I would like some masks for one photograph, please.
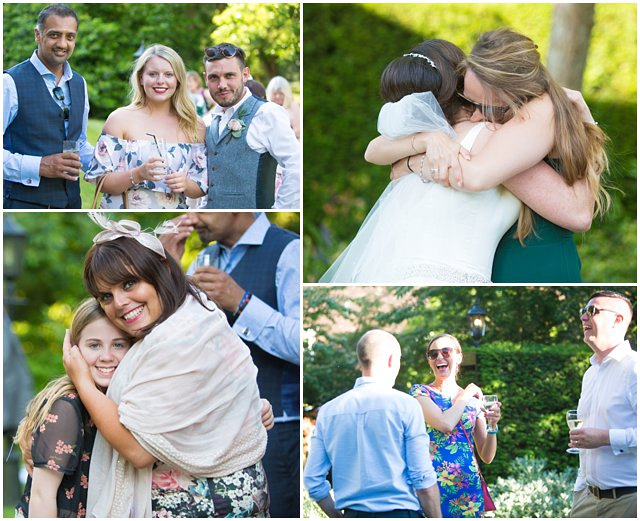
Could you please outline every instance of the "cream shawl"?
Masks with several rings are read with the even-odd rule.
[[[248,348],[229,327],[225,315],[210,302],[213,312],[202,307],[192,296],[188,296],[179,309],[132,347],[115,372],[106,395],[117,404],[121,422],[145,449],[159,460],[197,477],[221,477],[261,461],[266,445],[266,432],[261,422],[259,396],[256,380],[257,369],[253,364]],[[91,459],[87,512],[87,517],[151,517],[151,489],[152,467],[137,469],[108,444],[98,432]]]

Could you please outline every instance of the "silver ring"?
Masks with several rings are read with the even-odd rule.
[[[435,173],[439,172],[439,168],[431,168],[431,172],[432,174]]]

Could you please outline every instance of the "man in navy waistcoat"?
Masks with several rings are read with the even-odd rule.
[[[34,31],[37,48],[30,58],[11,68],[3,74],[3,136],[4,140],[3,173],[3,207],[7,209],[28,208],[81,208],[78,176],[81,166],[87,167],[93,153],[93,147],[85,141],[89,108],[86,84],[83,78],[69,66],[68,61],[75,47],[79,19],[74,10],[64,4],[52,4],[41,11]],[[80,153],[62,152],[63,140],[74,140],[78,142]]]
[[[208,169],[208,196],[206,208],[231,209],[300,209],[300,146],[291,127],[288,114],[280,105],[254,97],[246,86],[250,73],[245,63],[245,52],[240,48],[230,43],[222,43],[204,50],[205,81],[212,97],[217,105],[212,111],[213,119],[207,130],[206,138]],[[274,194],[277,163],[283,168],[283,180],[277,195]]]
[[[258,381],[261,397],[271,401],[275,418],[275,425],[268,433],[267,449],[263,461],[269,484],[271,517],[300,517],[299,505],[300,367],[300,242],[299,235],[269,223],[265,213],[241,212],[200,212],[182,215],[174,220],[178,225],[179,233],[174,235],[162,235],[161,239],[167,251],[179,260],[182,256],[186,239],[195,228],[204,245],[217,241],[203,250],[187,271],[207,294],[225,313],[232,328],[249,347],[254,362],[258,369]]]

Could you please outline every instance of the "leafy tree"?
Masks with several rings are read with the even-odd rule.
[[[367,164],[362,157],[368,142],[376,136],[375,124],[382,102],[378,94],[379,76],[387,63],[424,39],[443,37],[467,51],[483,31],[507,26],[527,34],[538,44],[542,56],[548,56],[553,4],[329,4],[306,4],[303,11],[305,35],[303,52],[305,65],[304,128],[305,187],[304,194],[304,275],[307,282],[316,281],[354,236],[366,215],[388,183],[389,168]],[[596,218],[589,233],[575,236],[583,264],[582,277],[584,281],[630,282],[636,280],[636,83],[636,4],[597,4],[590,48],[584,75],[584,94],[595,118],[610,138],[608,151],[611,165],[608,184],[613,186],[613,209],[601,220]]]
[[[15,307],[11,313],[14,329],[19,337],[34,375],[36,390],[42,388],[49,380],[63,372],[61,361],[61,342],[65,330],[70,324],[74,308],[88,295],[83,285],[82,270],[84,257],[92,243],[92,239],[99,229],[84,213],[57,213],[26,212],[12,214],[16,222],[24,228],[28,235],[24,272],[16,282],[16,294],[25,300],[25,305]],[[129,219],[139,222],[143,229],[151,230],[162,221],[175,217],[176,213],[162,212],[124,212],[110,216],[115,219]],[[299,213],[269,213],[270,221],[299,233]],[[195,233],[190,238],[182,261],[185,269],[202,246]]]
[[[160,43],[171,47],[181,55],[188,69],[203,70],[202,63],[203,49],[208,43],[208,36],[215,28],[212,22],[213,15],[227,4],[111,3],[92,3],[88,4],[71,4],[80,19],[77,44],[70,62],[73,68],[83,75],[87,82],[92,117],[104,118],[115,109],[128,103],[129,77],[135,58],[134,54],[142,42],[146,45]],[[49,4],[18,4],[4,3],[3,8],[4,21],[3,46],[3,58],[6,69],[28,58],[36,47],[33,30],[40,10]]]
[[[274,4],[248,3],[246,4],[231,4],[221,12],[213,17],[213,23],[217,27],[211,34],[212,43],[229,42],[239,46],[246,52],[248,65],[254,77],[266,84],[274,75],[282,75],[290,81],[299,81],[300,77],[300,4]]]
[[[507,474],[513,458],[527,456],[546,459],[552,469],[560,470],[575,461],[558,448],[566,445],[565,410],[575,407],[580,391],[581,379],[588,366],[591,351],[584,343],[578,310],[595,290],[613,289],[628,296],[635,305],[637,295],[635,287],[484,287],[305,287],[303,309],[304,348],[303,352],[304,386],[303,394],[306,414],[313,415],[317,407],[353,386],[353,382],[359,374],[355,351],[357,339],[368,329],[381,328],[393,333],[402,345],[402,364],[396,383],[396,389],[407,391],[413,383],[429,383],[434,378],[424,356],[427,342],[437,334],[448,331],[460,340],[465,358],[458,380],[461,387],[472,382],[499,395],[503,401],[499,452],[493,464],[482,471],[490,479]],[[488,314],[487,333],[478,347],[472,347],[466,313],[476,296]],[[627,337],[635,344],[637,325],[634,318]]]

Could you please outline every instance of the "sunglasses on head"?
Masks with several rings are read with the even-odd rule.
[[[589,306],[581,307],[579,311],[581,316],[586,314],[590,317],[592,317],[603,311],[611,312],[616,314],[620,314],[618,312],[613,310],[601,308],[598,308],[594,305],[587,305]]]
[[[53,88],[53,93],[55,97],[58,101],[64,102],[65,99],[63,91],[61,87],[58,86]],[[62,109],[65,121],[69,119],[69,108],[63,105]]]
[[[486,105],[473,101],[466,97],[461,93],[457,92],[458,96],[473,106],[474,110],[478,109],[482,115],[490,119],[498,119],[503,117],[509,109],[511,107],[505,106],[500,107],[498,106],[494,106]]]
[[[207,58],[207,61],[215,60],[229,57],[233,57],[237,55],[242,58],[241,51],[239,48],[231,44],[224,43],[211,47],[207,47],[205,50],[205,54]]]
[[[446,347],[445,348],[439,349],[433,349],[428,351],[427,356],[428,359],[433,360],[437,359],[438,355],[441,353],[444,358],[449,358],[453,352],[455,348]]]

